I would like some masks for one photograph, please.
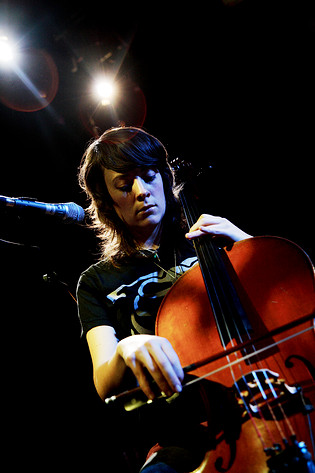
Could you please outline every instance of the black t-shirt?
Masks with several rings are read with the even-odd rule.
[[[134,334],[154,334],[156,316],[162,300],[176,279],[182,273],[191,268],[197,261],[193,246],[183,237],[175,252],[173,244],[168,245],[165,238],[156,254],[140,252],[135,256],[120,264],[119,268],[103,261],[95,264],[82,273],[78,283],[77,294],[79,316],[82,328],[82,333],[85,334],[94,327],[104,325],[112,326],[116,333],[117,338],[121,339]]]
[[[117,268],[103,261],[93,265],[82,273],[78,283],[77,294],[79,314],[83,335],[95,327],[104,325],[113,327],[119,340],[134,334],[154,334],[156,316],[163,298],[176,280],[175,271],[178,276],[196,264],[197,258],[192,244],[183,237],[175,253],[171,233],[157,252],[158,258],[151,254],[146,256],[140,253],[136,256],[123,263]],[[198,406],[202,405],[202,400],[197,391],[197,396],[192,390],[183,391],[183,396],[178,397],[178,403],[174,402],[169,405],[153,404],[150,409],[138,412],[136,417],[128,417],[126,432],[135,432],[136,425],[138,444],[144,441],[147,446],[158,442],[162,447],[175,445],[185,449],[189,446],[188,456],[195,455],[195,450],[200,463],[204,454],[203,449],[208,436],[200,425],[200,414],[196,415],[195,410],[188,409],[190,414],[187,418],[187,406],[193,405]],[[128,435],[128,447],[130,444],[130,435]],[[119,424],[124,420],[122,415]],[[145,432],[145,438],[140,436]],[[202,455],[199,459],[200,448]]]

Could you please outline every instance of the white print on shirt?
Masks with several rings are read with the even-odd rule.
[[[190,257],[185,260],[178,266],[168,269],[168,271],[160,270],[140,277],[130,284],[123,284],[106,296],[114,305],[119,299],[128,297],[133,299],[133,304],[134,312],[131,316],[132,323],[137,333],[149,333],[148,330],[139,323],[141,318],[146,317],[152,317],[161,301],[170,288],[174,281],[173,274],[181,274],[189,269],[197,263],[197,257]]]
[[[140,277],[132,283],[128,285],[123,284],[106,296],[111,302],[115,303],[118,299],[122,297],[126,297],[126,292],[123,292],[125,288],[130,288],[136,285],[141,281],[143,281],[139,287],[140,290],[139,295],[143,295],[143,287],[150,282],[164,282],[173,281],[169,274],[163,271],[161,277],[157,271]],[[196,257],[190,257],[182,262],[180,265],[176,266],[176,274],[180,274],[186,271],[192,267],[197,261]],[[168,269],[169,273],[175,274],[175,267]],[[155,297],[162,295],[156,293]],[[168,291],[162,291],[166,293]],[[150,297],[154,297],[153,295]]]

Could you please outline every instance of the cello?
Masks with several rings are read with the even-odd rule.
[[[205,379],[220,387],[219,393],[224,394],[221,410],[228,413],[223,421],[214,415],[215,406],[209,406],[209,416],[207,424],[211,440],[208,451],[202,463],[193,473],[227,472],[232,473],[315,473],[313,432],[315,397],[315,355],[314,346],[315,286],[313,265],[302,249],[295,244],[282,238],[265,236],[244,240],[220,249],[210,237],[206,236],[194,241],[199,264],[190,269],[177,280],[163,300],[156,319],[156,334],[168,339],[177,353],[186,373],[194,372],[194,378],[186,383],[184,387]],[[183,187],[180,197],[188,225],[192,226],[199,215],[195,200]],[[129,392],[129,400],[125,405],[127,410],[143,404],[137,399],[137,388]],[[125,398],[124,392],[114,398]],[[218,396],[214,401],[221,403]]]

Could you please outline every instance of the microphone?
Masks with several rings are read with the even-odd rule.
[[[80,222],[84,220],[85,214],[84,209],[78,205],[72,202],[66,203],[47,203],[39,202],[35,200],[23,198],[13,198],[0,195],[0,204],[4,204],[6,207],[25,208],[33,208],[39,210],[39,211],[48,215],[54,215],[60,218],[66,222]]]

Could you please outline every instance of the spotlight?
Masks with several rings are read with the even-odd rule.
[[[0,35],[0,65],[2,66],[9,67],[13,65],[15,63],[17,55],[16,50],[14,46],[10,41],[8,37],[4,35]]]
[[[111,104],[112,101],[116,92],[114,82],[108,78],[104,77],[101,78],[97,79],[94,84],[94,92],[96,97],[100,100],[101,104],[105,106]]]

